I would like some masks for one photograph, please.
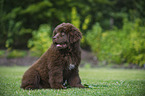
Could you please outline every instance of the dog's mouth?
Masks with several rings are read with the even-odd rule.
[[[68,45],[64,44],[56,44],[56,46],[62,48],[62,47],[66,47]]]
[[[67,44],[65,43],[55,43],[56,47],[59,49],[63,49],[67,48]]]

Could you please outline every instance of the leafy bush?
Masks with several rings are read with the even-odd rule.
[[[91,47],[92,51],[96,53],[97,52],[99,52],[100,42],[100,38],[101,40],[100,36],[101,38],[102,29],[99,24],[100,23],[96,23],[92,28],[92,29],[87,32],[87,34],[86,38],[87,42]]]
[[[23,57],[27,55],[27,52],[23,50],[24,51],[18,50],[14,50],[10,52],[9,52],[7,56],[7,58],[16,58]]]
[[[78,14],[76,7],[72,7],[71,16],[71,22],[75,27],[79,28],[80,26],[80,16]]]
[[[135,20],[135,22],[130,22],[126,19],[124,19],[124,23],[122,29],[120,29],[114,28],[113,30],[102,32],[102,30],[101,26],[97,23],[93,26],[93,28],[87,32],[87,34],[86,38],[89,45],[90,45],[93,52],[97,53],[97,55],[100,61],[106,61],[109,63],[119,63],[117,64],[128,63],[137,64],[141,66],[143,66],[143,64],[145,64],[145,27],[140,25],[140,22],[142,22],[138,19]]]
[[[32,40],[31,38],[28,42],[28,47],[30,48],[30,52],[31,51],[33,56],[40,56],[41,55],[51,46],[52,40],[50,36],[51,28],[46,24],[42,24],[44,25],[40,25],[39,29],[37,31],[33,31],[32,34]]]
[[[21,26],[21,22],[14,22],[14,20],[10,20],[8,26],[9,24],[7,35],[7,39],[5,45],[6,48],[11,48],[15,41],[15,39],[19,37],[19,33]],[[15,37],[16,34],[17,37]]]
[[[79,30],[83,33],[81,34],[85,33],[85,32],[88,28],[88,26],[91,20],[90,21],[91,16],[89,15],[88,15],[84,18],[84,22],[82,22],[81,21],[80,15],[79,15],[76,7],[72,7],[71,16],[71,23],[76,27],[79,29],[81,29]],[[81,40],[81,45],[82,47],[86,47],[87,46],[86,43],[87,45],[86,40],[86,36],[85,38],[84,34]],[[80,24],[82,23],[82,25]]]
[[[124,59],[125,57],[125,60],[129,63],[140,64],[138,65],[143,66],[144,63],[145,65],[145,26],[142,26],[140,25],[141,21],[140,19],[136,19],[135,22],[129,22],[128,20],[124,20],[124,25],[122,30],[125,34],[126,32],[126,41],[123,42],[126,44],[126,49],[125,47],[122,53]]]
[[[4,50],[0,50],[0,57],[4,57],[5,53],[5,51]]]

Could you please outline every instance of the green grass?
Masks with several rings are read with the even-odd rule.
[[[131,70],[125,69],[85,69],[81,68],[80,71],[80,76],[82,80],[82,84],[84,84],[90,88],[81,89],[77,88],[71,88],[58,90],[52,89],[31,90],[26,90],[20,89],[21,79],[23,74],[26,70],[29,67],[20,67],[14,66],[16,67],[0,67],[0,96],[44,96],[145,96],[145,70],[139,70],[135,69]]]

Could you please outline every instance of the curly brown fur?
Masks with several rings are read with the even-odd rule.
[[[26,89],[32,89],[51,88],[58,89],[67,88],[63,85],[67,80],[68,85],[72,86],[70,87],[76,87],[83,88],[85,87],[81,84],[81,80],[79,76],[78,69],[79,63],[80,65],[81,57],[80,40],[82,36],[80,31],[70,23],[62,23],[55,28],[53,32],[53,43],[49,49],[30,67],[24,74],[22,80],[21,88]]]

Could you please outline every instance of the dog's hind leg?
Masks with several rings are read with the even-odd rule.
[[[21,88],[29,90],[30,89],[34,90],[32,89],[37,89],[41,88],[40,83],[40,77],[38,73],[34,74],[36,75],[28,75],[30,76],[24,75],[23,78]]]

